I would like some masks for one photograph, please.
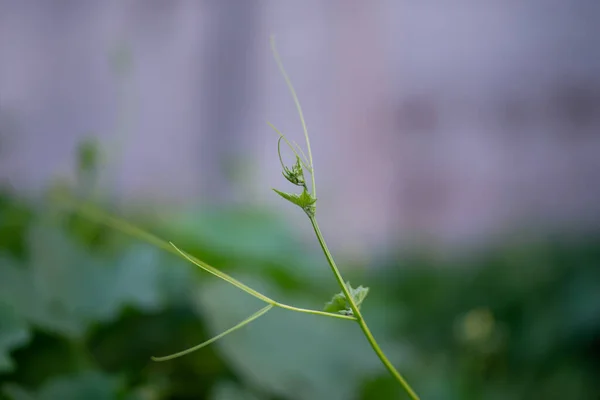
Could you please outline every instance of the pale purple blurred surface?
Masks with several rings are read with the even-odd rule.
[[[271,186],[286,189],[276,154],[276,136],[264,122],[269,120],[302,144],[301,127],[294,106],[269,51],[269,34],[276,34],[279,51],[302,101],[315,155],[321,223],[337,249],[358,251],[378,245],[416,240],[437,244],[474,244],[505,231],[550,227],[564,230],[593,229],[600,223],[600,125],[600,2],[592,0],[482,1],[256,1],[104,1],[100,2],[0,0],[0,179],[25,192],[40,190],[53,177],[73,174],[73,152],[79,139],[93,133],[111,153],[102,178],[106,189],[131,199],[151,197],[160,202],[186,205],[226,201],[264,203],[283,212],[297,213],[270,191]],[[120,50],[132,63],[121,72],[114,57]]]

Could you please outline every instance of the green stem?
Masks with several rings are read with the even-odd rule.
[[[273,302],[272,305],[280,308],[289,310],[297,312],[305,313],[329,317],[343,319],[356,321],[357,319],[353,316],[339,314],[321,311],[296,307],[277,302]]]
[[[327,246],[316,219],[313,215],[307,214],[312,225],[317,238],[327,260],[353,312],[357,322],[361,328],[365,336],[373,349],[384,365],[387,369],[401,385],[413,400],[419,400],[418,396],[404,378],[395,368],[381,349],[372,334],[358,307],[355,303],[343,279]]]
[[[110,215],[87,204],[81,204],[77,205],[73,202],[63,198],[59,198],[61,202],[74,208],[81,215],[98,222],[103,223],[112,228],[146,242],[172,254],[182,257],[193,264],[239,288],[249,294],[273,306],[293,311],[341,319],[352,320],[356,320],[355,317],[315,310],[301,308],[292,306],[278,302],[249,287],[241,282],[194,257],[186,252],[178,248],[177,246],[133,225],[126,221]]]

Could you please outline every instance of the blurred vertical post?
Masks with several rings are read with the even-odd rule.
[[[253,139],[245,133],[245,122],[252,113],[253,108],[250,102],[256,69],[255,65],[256,53],[254,43],[258,25],[258,3],[254,0],[241,1],[233,0],[213,0],[204,4],[206,11],[212,14],[210,36],[207,40],[201,62],[205,63],[205,74],[198,92],[204,105],[200,116],[201,136],[198,163],[198,167],[202,177],[201,188],[202,198],[211,203],[229,202],[233,200],[233,179],[240,169],[240,165],[244,160],[244,151],[249,148],[247,141]]]
[[[335,146],[340,148],[339,154],[347,159],[342,162],[338,157],[331,167],[340,169],[336,172],[340,183],[335,189],[339,198],[353,201],[340,201],[336,211],[340,213],[338,220],[344,220],[344,228],[354,232],[353,243],[346,242],[347,249],[353,249],[354,257],[360,256],[362,252],[374,246],[385,245],[391,219],[389,213],[395,211],[389,201],[390,188],[385,184],[391,180],[392,153],[389,144],[390,122],[384,60],[381,44],[380,15],[381,4],[354,0],[337,2],[338,15],[334,22],[336,61],[336,130],[339,136]],[[356,213],[356,208],[362,212]]]

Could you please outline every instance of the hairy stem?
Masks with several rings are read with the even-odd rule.
[[[353,312],[357,322],[361,328],[364,334],[371,346],[386,368],[402,386],[413,400],[419,400],[418,396],[400,373],[396,369],[389,360],[376,341],[370,330],[359,309],[355,303],[343,279],[327,246],[316,219],[313,215],[308,215],[319,243],[336,279],[344,294]]]

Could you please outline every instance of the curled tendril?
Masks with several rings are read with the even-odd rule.
[[[281,161],[281,155],[279,150],[280,148],[280,141],[283,140],[288,146],[294,154],[295,156],[299,158],[303,167],[312,175],[313,171],[312,165],[311,165],[302,149],[298,144],[294,142],[290,142],[284,134],[280,131],[271,123],[268,120],[267,123],[279,136],[278,147],[278,152]],[[282,164],[283,167],[283,161]]]
[[[307,188],[306,187],[306,181],[305,181],[303,169],[300,158],[296,155],[296,163],[291,167],[293,168],[288,168],[284,163],[281,155],[281,151],[280,147],[282,138],[284,137],[280,137],[278,141],[278,152],[279,158],[282,168],[282,173],[285,178],[290,182],[295,185]]]

